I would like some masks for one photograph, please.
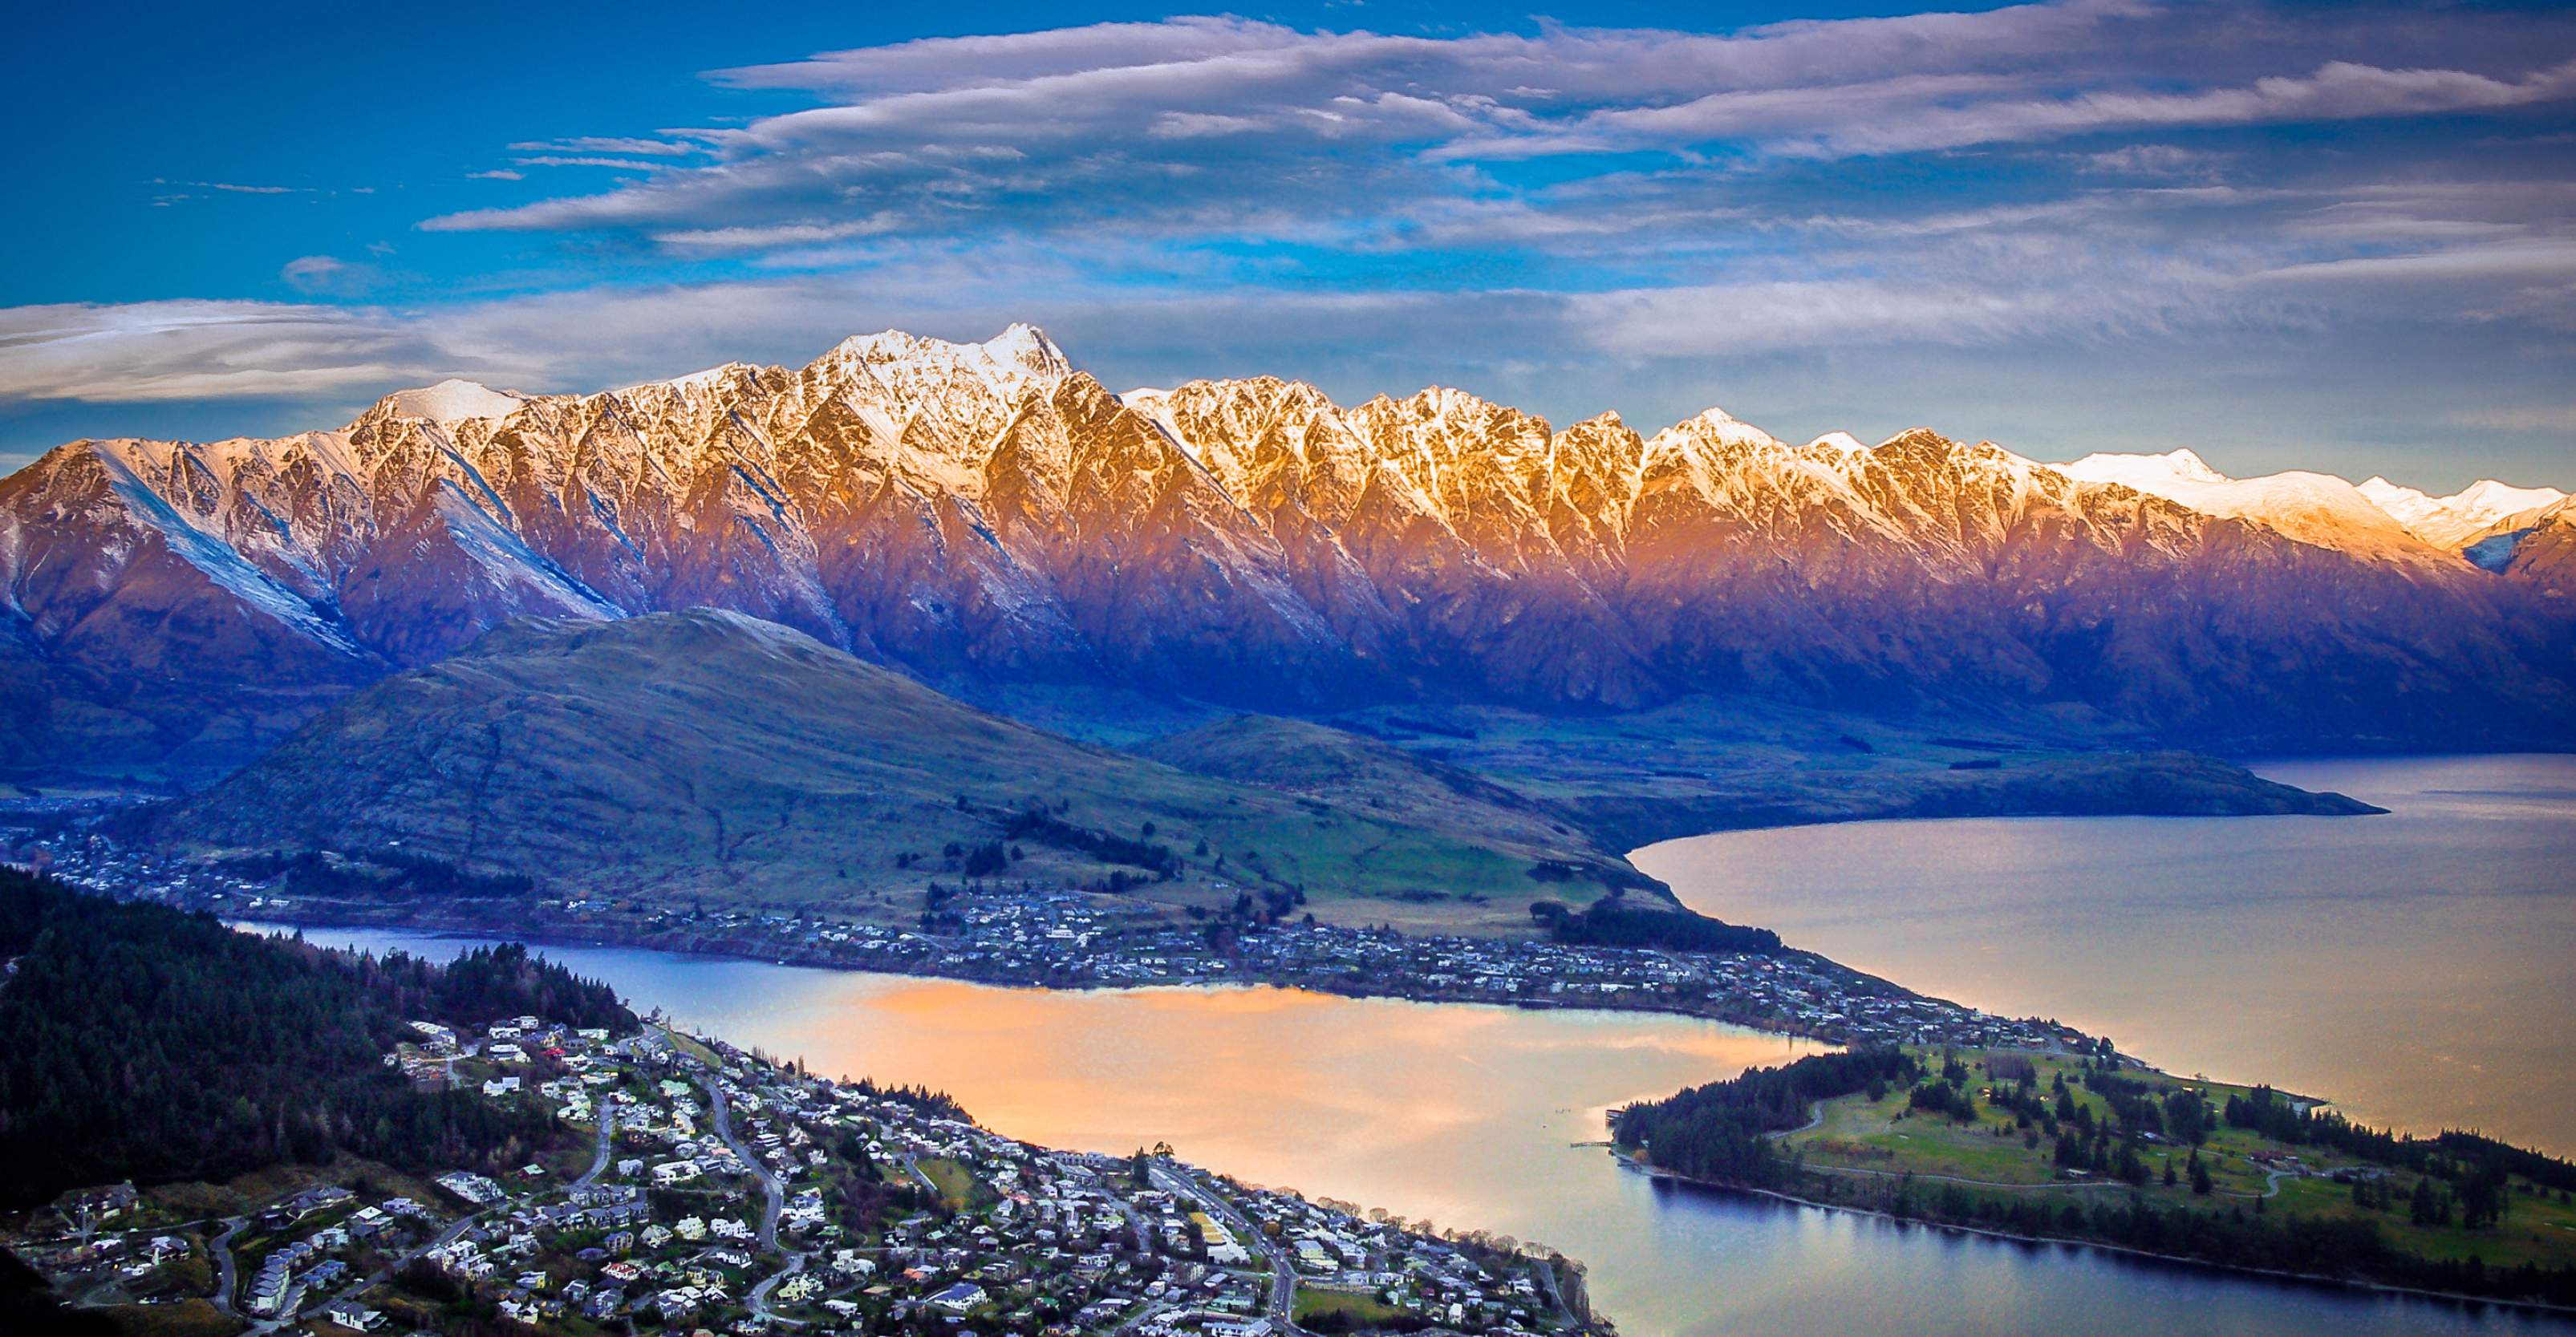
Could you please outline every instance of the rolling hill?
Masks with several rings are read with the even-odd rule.
[[[530,895],[829,907],[902,919],[918,913],[927,883],[1027,879],[1124,892],[1170,902],[1225,903],[1241,888],[1303,895],[1322,918],[1372,919],[1395,907],[1447,901],[1472,920],[1492,897],[1496,919],[1524,916],[1533,894],[1590,900],[1605,879],[1653,885],[1584,836],[1533,820],[1486,831],[1492,802],[1375,806],[1356,796],[1315,797],[1248,785],[1061,738],[970,707],[788,628],[728,611],[700,610],[612,621],[515,619],[437,664],[393,676],[334,705],[243,772],[150,818],[157,838],[221,858],[320,850],[386,862],[433,860],[507,891],[506,878],[531,878]],[[1527,874],[1540,861],[1595,870],[1587,883],[1537,882]]]

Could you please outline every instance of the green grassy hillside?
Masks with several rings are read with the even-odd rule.
[[[772,623],[704,610],[606,623],[514,621],[448,661],[386,680],[333,707],[252,767],[157,817],[156,835],[223,858],[322,850],[369,857],[352,875],[383,876],[390,895],[447,887],[465,895],[739,900],[898,916],[916,912],[928,882],[1047,880],[1184,902],[1224,903],[1243,889],[1305,892],[1305,907],[1324,919],[1379,920],[1436,906],[1451,923],[1526,926],[1534,895],[1589,901],[1598,882],[1532,879],[1540,860],[1617,866],[1586,840],[1465,793],[1435,801],[1440,785],[1403,757],[1366,759],[1403,780],[1364,797],[1263,788],[1075,742],[976,709]],[[1182,738],[1164,750],[1185,761],[1204,751]],[[1235,724],[1216,733],[1243,740],[1266,726]],[[418,875],[419,866],[458,869],[462,877]]]
[[[1563,811],[1453,765],[1338,728],[1273,716],[1239,715],[1136,747],[1135,752],[1194,774],[1325,800],[1369,817],[1459,836],[1533,862],[1551,862],[1596,886],[1661,887],[1628,864],[1621,851],[1600,845]]]

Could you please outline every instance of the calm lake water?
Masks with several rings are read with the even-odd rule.
[[[2052,1015],[2176,1072],[2273,1083],[2333,1101],[2355,1120],[2424,1132],[2467,1127],[2563,1155],[2576,1155],[2576,756],[2260,762],[2262,775],[2305,788],[2340,791],[2393,810],[2373,817],[2015,819],[1869,823],[1722,834],[1669,842],[1637,852],[1633,860],[1705,914],[1777,929],[1787,941],[1918,990],[2015,1016]]]
[[[834,1074],[927,1084],[951,1092],[988,1127],[1043,1144],[1118,1153],[1166,1139],[1186,1158],[1247,1180],[1546,1242],[1590,1263],[1593,1300],[1632,1337],[1832,1337],[1892,1333],[2064,1337],[2071,1333],[2276,1334],[2308,1335],[2570,1333],[2571,1326],[2490,1310],[2285,1285],[2059,1247],[2014,1245],[1658,1184],[1620,1169],[1598,1147],[1604,1109],[1794,1056],[1781,1038],[1681,1019],[1352,1000],[1266,989],[1179,989],[1054,993],[608,949],[549,946],[549,953],[613,984],[633,1002]],[[317,930],[311,940],[446,956],[460,941],[391,933]]]

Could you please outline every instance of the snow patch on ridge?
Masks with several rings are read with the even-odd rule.
[[[553,601],[566,615],[604,620],[621,619],[629,614],[576,579],[533,550],[515,533],[481,507],[452,480],[441,479],[437,485],[436,509],[460,550],[504,587],[521,586]]]
[[[168,549],[221,588],[290,629],[336,651],[357,657],[363,650],[335,624],[319,615],[311,604],[258,569],[225,540],[200,529],[145,481],[123,450],[144,450],[148,443],[130,440],[94,443],[93,452],[109,473],[111,490],[124,502],[128,514],[161,535]]]
[[[1139,388],[1114,396],[1121,405],[1147,419],[1173,444],[1194,462],[1205,465],[1198,446],[1183,435],[1171,406],[1172,391],[1167,389]]]

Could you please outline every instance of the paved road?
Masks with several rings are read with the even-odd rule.
[[[1213,1217],[1219,1219],[1266,1258],[1270,1262],[1268,1316],[1286,1332],[1298,1332],[1293,1323],[1297,1277],[1286,1251],[1261,1233],[1256,1227],[1220,1195],[1204,1189],[1194,1177],[1175,1169],[1160,1160],[1149,1162],[1149,1175],[1158,1189],[1196,1202]]]
[[[802,1253],[789,1254],[787,1264],[782,1270],[759,1283],[749,1294],[749,1307],[752,1313],[767,1322],[792,1327],[807,1326],[803,1321],[787,1318],[773,1312],[769,1306],[769,1298],[776,1287],[788,1278],[802,1272],[809,1255]]]
[[[217,1288],[213,1301],[218,1310],[227,1317],[240,1318],[233,1305],[237,1282],[235,1261],[229,1246],[231,1241],[247,1224],[247,1216],[228,1219],[222,1223],[227,1227],[221,1234],[209,1239],[209,1250],[215,1264]]]
[[[763,1250],[777,1249],[777,1226],[783,1211],[783,1184],[773,1171],[738,1140],[732,1129],[729,1100],[714,1077],[707,1076],[703,1085],[709,1096],[712,1127],[719,1137],[759,1180],[764,1194],[764,1205],[758,1233]]]
[[[2098,1189],[2109,1188],[2127,1191],[2131,1185],[2116,1179],[2096,1179],[2077,1181],[2056,1181],[2041,1183],[2010,1183],[1941,1175],[1809,1164],[1806,1168],[1811,1172],[1873,1177],[1902,1178],[1910,1174],[1918,1182],[1951,1183],[1981,1188],[2025,1191]]]
[[[702,1084],[710,1099],[711,1125],[716,1134],[759,1179],[765,1198],[758,1233],[763,1252],[778,1251],[778,1225],[783,1212],[785,1186],[781,1178],[739,1141],[733,1132],[729,1101],[713,1074],[702,1074]],[[758,1283],[749,1294],[749,1308],[759,1319],[788,1326],[805,1326],[802,1322],[778,1316],[768,1308],[768,1297],[783,1280],[802,1271],[809,1256],[803,1252],[789,1252],[783,1269]]]
[[[588,1187],[606,1169],[611,1155],[616,1113],[613,1105],[600,1105],[598,1109],[598,1139],[593,1164],[570,1186],[575,1188]]]
[[[1818,1102],[1813,1106],[1809,1120],[1797,1128],[1764,1134],[1764,1139],[1775,1141],[1816,1128],[1823,1122],[1822,1102]]]
[[[1536,1271],[1547,1294],[1558,1315],[1570,1325],[1581,1322],[1565,1301],[1556,1278],[1554,1266],[1544,1259],[1536,1260]]]
[[[935,1198],[944,1197],[944,1190],[920,1168],[916,1155],[908,1153],[903,1156],[901,1163],[908,1176],[921,1187],[931,1192]]]

